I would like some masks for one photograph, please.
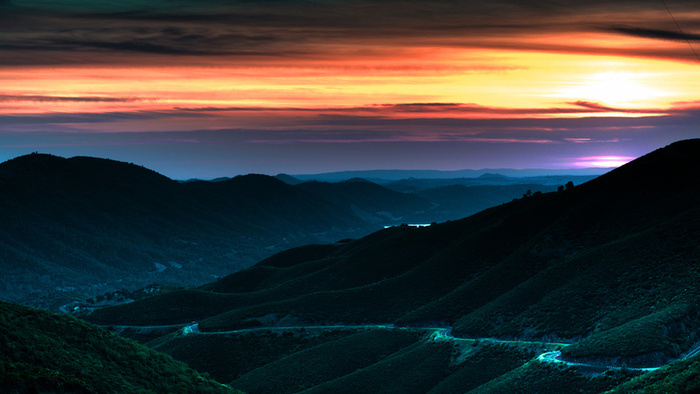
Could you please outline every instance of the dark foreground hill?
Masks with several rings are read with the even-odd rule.
[[[358,195],[357,188],[368,189],[365,185],[346,184],[339,192],[330,184],[324,194],[289,185],[268,176],[249,175],[218,182],[199,181],[180,183],[139,166],[109,160],[81,157],[66,159],[49,155],[33,154],[0,163],[0,268],[3,274],[0,280],[0,298],[18,300],[42,306],[37,298],[50,291],[76,292],[93,295],[120,288],[133,289],[157,282],[200,284],[245,267],[275,252],[307,243],[329,242],[367,234],[391,223],[391,219],[430,208],[429,202],[416,196],[396,192],[373,185],[374,200],[352,200]]]
[[[270,257],[252,267],[196,289],[183,290],[116,307],[98,310],[86,318],[104,324],[153,325],[199,321],[199,330],[213,332],[245,327],[285,325],[392,323],[405,326],[451,326],[455,336],[475,338],[491,337],[570,342],[562,351],[563,359],[607,366],[645,367],[662,365],[684,356],[700,339],[700,169],[700,140],[686,140],[662,148],[585,184],[558,192],[538,194],[487,210],[465,219],[421,228],[396,226],[347,243],[293,249]],[[313,365],[324,365],[328,357],[339,357],[337,353],[320,349],[317,353],[284,352],[266,360],[253,371],[228,372],[244,389],[251,390],[247,379],[279,373],[287,361],[300,359]],[[519,364],[515,369],[483,385],[484,392],[518,392],[517,384],[533,374],[567,381],[567,372],[533,363]],[[217,336],[194,336],[165,339],[157,345],[191,362],[197,352],[191,341],[213,341]],[[445,368],[425,385],[447,385],[446,379],[467,380],[477,372],[473,371],[460,378],[453,376],[469,358],[452,357]],[[391,380],[391,369],[375,372],[399,360],[380,359],[365,364],[360,371]],[[366,379],[368,375],[340,371],[326,380],[347,388]],[[616,377],[610,381],[581,388],[586,392],[615,387]],[[401,348],[407,364],[426,357],[407,348]],[[326,383],[313,385],[323,392],[333,392]],[[176,348],[190,347],[190,352],[177,353]],[[368,349],[377,346],[371,341],[365,343]],[[526,392],[545,388],[531,386]],[[697,369],[689,380],[697,380]]]
[[[111,333],[68,316],[53,314],[45,311],[8,303],[0,302],[0,390],[4,393],[60,392],[81,393],[141,392],[160,393],[239,393],[237,391],[204,377],[181,362],[119,337]]]

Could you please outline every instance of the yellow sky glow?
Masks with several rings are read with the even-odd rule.
[[[361,63],[332,60],[327,62],[291,62],[284,66],[237,66],[223,63],[215,67],[78,67],[11,69],[0,70],[4,95],[15,97],[0,102],[0,114],[64,112],[87,112],[165,110],[177,107],[223,107],[230,106],[316,108],[339,107],[357,107],[389,103],[467,103],[486,107],[535,109],[570,107],[578,100],[623,109],[668,109],[678,102],[695,101],[700,90],[700,67],[694,64],[639,58],[484,49],[474,50],[423,48],[412,52],[410,58],[394,57],[369,60]],[[15,96],[94,97],[125,99],[117,102],[23,100]],[[552,114],[546,116],[569,116]]]

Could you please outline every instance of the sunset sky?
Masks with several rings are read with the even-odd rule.
[[[167,0],[96,1],[0,0],[0,162],[35,151],[65,156],[87,155],[137,163],[176,179],[221,177],[249,173],[313,173],[344,170],[388,169],[573,168],[618,165],[676,140],[700,137],[700,9],[696,0],[636,1],[434,1],[362,0],[279,1]]]

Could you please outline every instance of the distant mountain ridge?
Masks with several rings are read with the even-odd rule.
[[[301,324],[376,323],[406,326],[451,326],[454,335],[475,338],[517,338],[533,340],[569,341],[574,344],[561,350],[563,359],[622,366],[654,366],[674,361],[700,340],[700,287],[698,265],[700,249],[700,139],[677,142],[646,155],[587,183],[552,193],[533,194],[462,219],[422,228],[395,226],[353,241],[289,250],[270,257],[252,267],[195,289],[183,290],[93,312],[85,318],[97,323],[145,325],[197,321],[201,331],[223,331],[244,327],[267,326],[290,320]],[[278,358],[238,378],[235,382],[248,382],[259,376],[274,376],[285,361]],[[499,385],[515,389],[534,364],[526,363],[500,378]],[[361,384],[367,374],[342,372],[327,383],[335,388]],[[431,380],[429,387],[444,387],[454,376],[443,368],[420,377]],[[307,352],[293,355],[297,359],[323,366],[323,357]],[[191,339],[164,338],[159,347],[186,346]],[[565,377],[570,372],[547,370],[552,379]],[[362,371],[377,370],[383,362],[363,366]],[[378,342],[368,340],[363,346],[373,350]],[[448,370],[459,374],[459,363]],[[699,374],[700,365],[696,362],[692,373]]]
[[[345,171],[311,174],[279,174],[286,176],[290,176],[298,180],[311,180],[333,182],[343,181],[354,178],[363,178],[375,182],[383,183],[389,181],[394,181],[411,178],[424,179],[476,178],[486,174],[497,174],[509,177],[532,177],[555,176],[597,176],[610,171],[614,168],[599,168],[560,169],[516,169],[508,168],[471,170],[473,169],[443,171],[439,170],[369,170]]]

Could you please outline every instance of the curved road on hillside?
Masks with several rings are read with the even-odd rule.
[[[327,330],[338,329],[342,330],[363,329],[411,330],[415,330],[431,332],[430,338],[435,341],[464,341],[475,342],[475,341],[496,343],[530,345],[559,346],[568,346],[568,343],[515,340],[504,340],[492,338],[465,338],[455,337],[451,335],[452,327],[426,327],[396,326],[392,324],[362,325],[328,325],[306,326],[288,326],[256,327],[225,331],[220,331],[204,332],[200,330],[197,323],[183,327],[182,335],[194,334],[209,335],[240,334],[262,331],[288,331],[305,329],[306,330]]]
[[[183,336],[192,334],[201,335],[212,335],[241,334],[264,331],[281,331],[302,330],[361,329],[383,329],[406,330],[422,330],[431,332],[430,339],[434,341],[446,341],[485,342],[502,344],[531,345],[539,345],[549,347],[563,347],[571,345],[567,343],[527,341],[521,340],[504,340],[492,338],[465,338],[455,337],[451,335],[452,327],[415,327],[395,326],[391,324],[377,325],[343,325],[321,326],[299,326],[277,327],[260,327],[241,329],[226,331],[202,332],[199,328],[198,322],[182,328],[182,332]],[[535,359],[541,362],[565,364],[571,366],[575,366],[584,369],[584,372],[601,373],[611,369],[621,369],[620,367],[610,366],[601,366],[589,364],[564,361],[560,359],[561,351],[549,351],[540,355]],[[658,367],[653,368],[626,368],[630,370],[647,371],[658,369]],[[700,352],[700,348],[696,350]]]
[[[198,322],[184,327],[182,331],[183,335],[193,334],[210,335],[237,334],[243,334],[251,332],[264,331],[288,331],[305,329],[310,330],[326,330],[339,329],[343,330],[358,329],[376,329],[399,330],[419,330],[431,332],[430,338],[435,341],[464,341],[475,342],[475,341],[496,343],[530,345],[559,346],[568,346],[568,343],[515,340],[504,340],[492,338],[465,338],[455,337],[451,335],[452,327],[426,327],[396,326],[392,324],[362,325],[329,325],[307,326],[286,326],[258,327],[248,328],[226,331],[220,331],[204,332],[198,329]]]
[[[418,327],[396,326],[392,324],[360,325],[327,325],[305,326],[283,326],[257,327],[223,331],[204,332],[199,329],[199,324],[195,322],[191,324],[186,324],[155,326],[138,326],[108,325],[102,327],[141,329],[157,329],[182,327],[181,332],[182,336],[193,335],[230,335],[269,331],[320,330],[343,330],[366,329],[407,330],[419,330],[431,332],[430,339],[437,342],[446,341],[484,342],[515,345],[539,345],[547,347],[569,347],[570,343],[516,340],[506,340],[491,338],[463,338],[451,336],[452,327]],[[561,360],[561,351],[549,351],[539,355],[535,359],[540,362],[566,365],[579,368],[582,373],[602,373],[608,370],[620,370],[624,367],[599,365]],[[625,369],[644,372],[654,371],[661,367],[625,367]],[[699,345],[678,360],[685,359],[700,354],[700,345]]]
[[[650,372],[658,369],[661,367],[629,367],[607,366],[567,361],[560,359],[561,353],[560,351],[553,351],[541,354],[537,357],[537,361],[557,364],[561,364],[583,368],[583,372],[602,373],[608,370],[620,370],[625,369],[635,371]]]

